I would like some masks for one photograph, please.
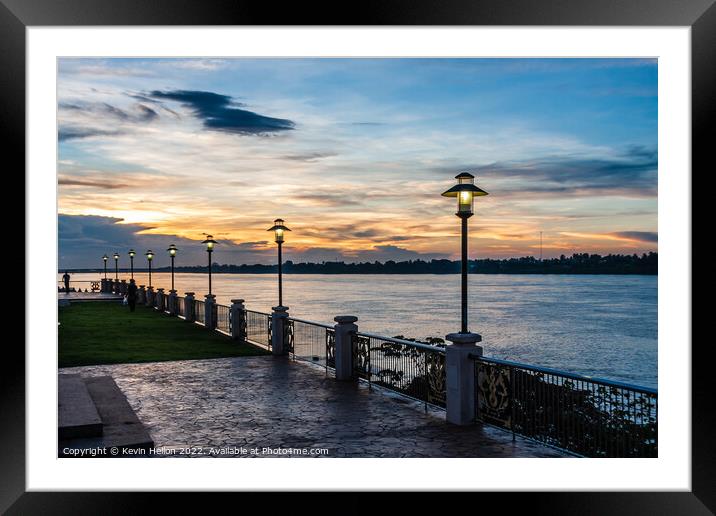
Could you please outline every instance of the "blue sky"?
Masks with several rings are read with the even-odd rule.
[[[473,256],[506,257],[538,254],[539,232],[543,231],[545,256],[583,252],[646,252],[657,248],[657,61],[632,59],[81,59],[60,59],[58,83],[60,266],[93,266],[93,257],[128,247],[157,247],[173,241],[187,249],[186,261],[200,263],[203,233],[211,233],[221,241],[215,257],[222,263],[267,263],[273,259],[273,245],[265,230],[273,219],[282,216],[293,229],[285,253],[295,261],[401,259],[457,256],[455,208],[440,193],[451,186],[458,171],[471,171],[490,196],[480,199],[471,223]]]

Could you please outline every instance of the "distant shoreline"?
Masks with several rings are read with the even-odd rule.
[[[651,252],[640,255],[602,255],[584,253],[539,260],[531,256],[518,258],[502,259],[479,259],[469,260],[467,264],[469,274],[531,274],[622,275],[658,275],[658,253]],[[341,261],[314,263],[309,262],[299,263],[287,259],[283,264],[283,274],[321,274],[325,275],[348,274],[433,274],[445,275],[461,273],[461,262],[444,259],[434,259],[429,261],[421,260],[349,263]],[[252,264],[232,265],[213,263],[212,272],[218,274],[277,274],[277,264]],[[197,266],[175,266],[175,272],[184,273],[207,273],[207,265]],[[99,268],[72,269],[76,272],[104,272]],[[170,272],[170,266],[153,268],[153,272]],[[149,272],[147,267],[133,269],[137,272]]]

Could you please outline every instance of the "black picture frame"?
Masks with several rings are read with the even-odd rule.
[[[708,128],[713,127],[716,111],[716,7],[713,0],[501,0],[482,1],[468,0],[365,0],[356,4],[287,3],[250,2],[242,0],[122,0],[0,0],[0,124],[3,128],[6,177],[11,177],[9,162],[18,170],[25,165],[25,29],[30,26],[147,25],[454,25],[691,26],[692,48],[692,169],[705,169],[711,146]],[[716,509],[716,449],[713,436],[714,411],[706,340],[692,346],[692,492],[594,493],[511,493],[508,508],[538,514],[712,514]],[[62,513],[85,514],[127,514],[150,509],[149,502],[160,496],[164,511],[174,502],[188,508],[183,495],[106,493],[25,493],[25,356],[16,339],[5,339],[5,358],[0,376],[0,443],[4,444],[0,458],[0,510],[9,514]],[[473,494],[487,510],[495,501],[496,493]],[[366,503],[365,495],[354,494],[356,511]],[[242,495],[247,508],[262,495]],[[312,500],[304,495],[292,494],[289,503]],[[413,499],[427,510],[426,500],[422,497]],[[668,343],[688,349],[690,342]],[[690,171],[682,171],[687,181]]]

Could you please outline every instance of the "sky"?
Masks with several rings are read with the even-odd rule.
[[[201,242],[209,233],[219,242],[213,255],[216,263],[274,263],[276,252],[272,234],[266,231],[279,216],[291,230],[284,245],[284,258],[295,262],[358,261],[459,258],[459,220],[455,215],[455,200],[439,195],[455,183],[454,175],[467,171],[476,176],[476,184],[490,194],[475,201],[475,215],[470,220],[470,258],[540,256],[540,231],[544,258],[575,253],[641,253],[657,250],[657,61],[649,59],[314,59],[243,58],[139,59],[63,58],[58,61],[58,200],[59,264],[60,268],[100,267],[102,254],[155,251],[157,267],[168,264],[166,249],[172,242],[180,249],[176,264],[197,265],[207,261]]]

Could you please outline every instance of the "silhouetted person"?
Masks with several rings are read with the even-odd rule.
[[[137,295],[137,287],[134,279],[130,279],[129,283],[127,287],[127,303],[131,312],[134,312],[135,310]]]
[[[63,276],[63,280],[65,287],[65,291],[67,295],[70,291],[70,276],[68,272],[69,271],[66,271]]]

